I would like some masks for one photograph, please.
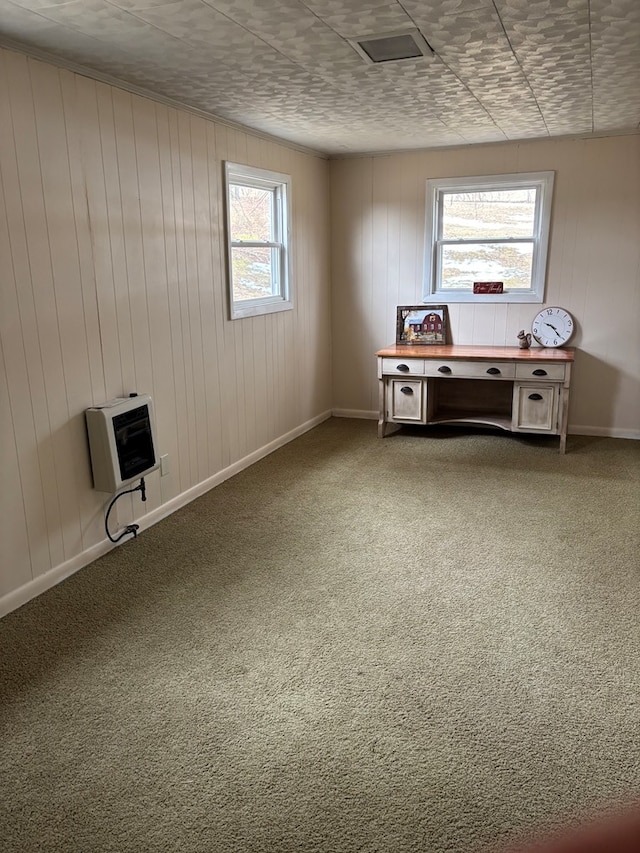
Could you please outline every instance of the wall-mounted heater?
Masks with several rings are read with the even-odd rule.
[[[141,394],[109,401],[99,406],[88,408],[85,413],[91,458],[94,488],[99,491],[114,493],[122,487],[144,476],[159,467],[155,447],[153,411],[151,397]]]

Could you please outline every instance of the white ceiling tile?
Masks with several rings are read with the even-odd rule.
[[[350,10],[346,13],[324,16],[320,16],[324,23],[341,36],[347,38],[356,39],[363,36],[398,32],[415,28],[415,23],[400,5],[394,2],[386,5],[366,9],[356,12]]]
[[[311,11],[319,17],[324,18],[331,16],[335,16],[365,13],[378,8],[389,6],[390,0],[301,0],[301,4]]]
[[[165,5],[167,4],[167,0],[109,0],[110,3],[125,10],[134,12]],[[78,2],[82,2],[82,0],[78,0]]]
[[[502,24],[493,8],[482,8],[452,16],[441,16],[433,23],[429,32],[430,43],[447,67],[465,86],[492,119],[492,123],[508,137],[513,137],[512,120],[517,115],[519,132],[529,137],[536,135],[546,135],[547,129],[532,91],[507,38]],[[425,27],[427,23],[420,19],[419,23]]]
[[[520,66],[530,86],[550,134],[587,133],[593,131],[591,76],[590,38],[588,21],[577,21],[571,16],[557,16],[545,19],[512,20],[505,27]]]
[[[0,33],[8,38],[22,40],[28,32],[34,40],[38,39],[41,32],[55,28],[55,24],[49,19],[13,3],[0,4]]]
[[[468,45],[480,46],[485,42],[496,42],[500,38],[504,39],[504,30],[500,19],[492,6],[461,12],[454,15],[440,15],[436,18],[425,14],[423,10],[414,15],[417,24],[433,48],[440,54],[448,50],[455,49],[462,50]]]
[[[24,9],[34,11],[39,11],[51,7],[79,2],[79,0],[12,0],[13,5],[18,6]]]
[[[493,0],[403,0],[402,6],[413,19],[419,18],[436,21],[439,17],[457,15],[482,9],[490,10],[494,7]]]
[[[499,15],[503,21],[519,21],[549,19],[557,15],[570,15],[576,20],[588,20],[589,10],[589,0],[494,0]]]
[[[138,30],[143,29],[145,25],[139,20],[104,0],[78,0],[74,2],[48,6],[39,10],[40,14],[58,23],[63,24],[87,35],[93,35],[100,33],[106,38],[112,38],[116,40],[120,37],[129,37]]]
[[[640,3],[635,0],[592,0],[591,42],[592,50],[593,108],[594,130],[600,131],[615,127],[622,129],[636,125],[640,119]]]

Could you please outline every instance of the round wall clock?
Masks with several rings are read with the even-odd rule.
[[[546,307],[536,315],[532,323],[532,334],[534,338],[542,347],[560,347],[568,342],[574,331],[574,322],[571,314],[561,307]]]

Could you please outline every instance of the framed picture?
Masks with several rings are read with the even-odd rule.
[[[446,344],[448,340],[448,311],[446,305],[424,305],[420,306],[397,306],[396,344],[408,345],[423,345]]]

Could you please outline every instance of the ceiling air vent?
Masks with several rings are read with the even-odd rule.
[[[405,31],[400,32],[388,33],[377,35],[371,35],[356,39],[347,39],[351,45],[366,62],[374,64],[419,58],[432,55],[433,51],[418,30]]]

